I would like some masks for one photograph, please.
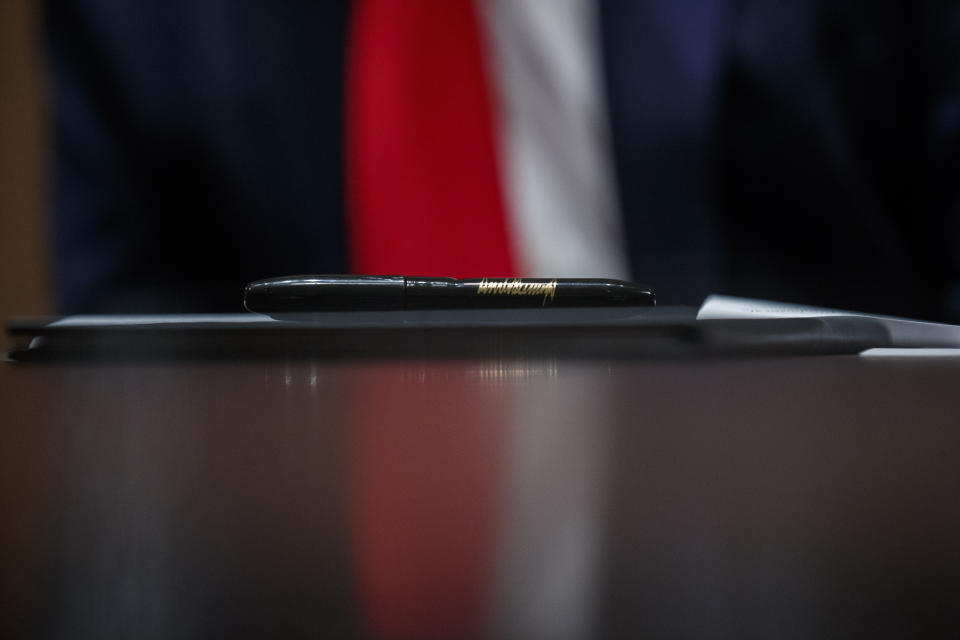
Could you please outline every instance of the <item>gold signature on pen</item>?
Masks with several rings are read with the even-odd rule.
[[[556,279],[545,282],[531,282],[520,279],[514,279],[492,280],[484,277],[478,285],[478,295],[504,295],[527,296],[543,296],[542,304],[545,305],[548,299],[554,301],[557,285]]]

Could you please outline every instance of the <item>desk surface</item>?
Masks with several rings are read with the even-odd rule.
[[[891,360],[840,356],[785,359],[686,361],[456,360],[368,362],[296,361],[0,364],[0,510],[3,514],[0,635],[34,637],[362,636],[367,637],[737,637],[874,635],[915,636],[956,632],[960,616],[960,359]]]

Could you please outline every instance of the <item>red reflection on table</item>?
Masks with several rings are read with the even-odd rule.
[[[431,367],[429,384],[419,384],[409,371],[377,366],[356,370],[353,405],[355,410],[354,547],[361,613],[368,633],[377,638],[463,637],[476,634],[482,626],[488,606],[490,575],[499,515],[500,471],[508,403],[501,394],[481,392],[454,369]]]

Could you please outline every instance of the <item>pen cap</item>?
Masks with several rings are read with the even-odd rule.
[[[405,278],[400,276],[328,275],[307,275],[267,279],[250,283],[245,287],[244,304],[249,311],[264,313],[276,312],[403,309],[404,305],[404,290]]]

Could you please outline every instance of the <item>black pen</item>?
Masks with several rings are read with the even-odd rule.
[[[243,302],[249,311],[264,313],[291,312],[424,309],[469,309],[555,307],[651,306],[655,305],[655,293],[649,286],[619,280],[590,278],[578,279],[552,278],[491,278],[467,279],[358,275],[302,275],[261,280],[247,284]]]

